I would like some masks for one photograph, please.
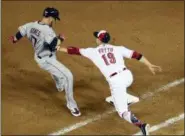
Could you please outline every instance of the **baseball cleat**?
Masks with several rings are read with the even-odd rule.
[[[76,117],[77,117],[81,115],[80,111],[76,108],[72,109],[74,110],[70,110],[72,115]]]
[[[63,92],[64,90],[65,89],[62,88],[58,89],[58,92]]]
[[[64,86],[60,88],[57,88],[58,92],[60,92],[64,91],[65,87]]]
[[[144,136],[149,135],[149,129],[150,125],[145,123],[146,124],[142,124],[140,128],[142,133]]]
[[[81,115],[81,113],[78,108],[69,108],[67,105],[67,107],[70,111],[73,116],[77,117]]]

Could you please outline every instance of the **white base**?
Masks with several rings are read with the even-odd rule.
[[[133,104],[139,102],[139,97],[137,97],[127,93],[128,97],[127,95],[128,99],[128,103]],[[113,100],[112,96],[108,96],[110,97],[106,97],[105,101],[109,103],[114,103]]]

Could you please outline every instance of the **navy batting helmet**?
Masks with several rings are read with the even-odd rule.
[[[92,34],[101,41],[105,43],[108,43],[109,42],[111,38],[110,34],[106,31],[104,30],[99,30],[101,31],[97,31]]]
[[[46,17],[53,17],[56,21],[56,19],[59,20],[60,20],[59,15],[59,11],[56,9],[52,7],[48,7],[44,9],[43,16]]]

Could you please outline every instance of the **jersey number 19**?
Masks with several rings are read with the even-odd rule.
[[[113,53],[108,53],[103,55],[102,56],[102,57],[106,65],[115,64],[116,62],[116,61],[115,57]]]

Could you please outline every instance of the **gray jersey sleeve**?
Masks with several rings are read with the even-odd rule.
[[[27,23],[23,25],[18,28],[18,29],[23,37],[24,36],[27,34],[27,30],[30,24],[31,23]]]

